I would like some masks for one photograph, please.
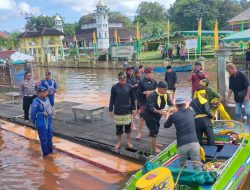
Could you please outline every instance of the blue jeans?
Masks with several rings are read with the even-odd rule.
[[[244,105],[245,111],[245,115],[246,115],[249,122],[250,118],[250,100],[246,101],[248,102],[236,103],[235,104],[235,113],[237,120],[242,120],[242,105]]]
[[[54,107],[54,95],[48,95],[48,97],[50,101],[51,106]]]

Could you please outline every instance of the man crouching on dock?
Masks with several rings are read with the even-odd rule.
[[[135,102],[131,86],[130,85],[126,83],[126,74],[122,72],[121,71],[118,75],[118,80],[120,81],[116,84],[112,86],[111,91],[109,107],[109,113],[111,118],[114,119],[116,126],[116,134],[118,138],[118,142],[115,146],[116,151],[117,150],[121,147],[122,141],[123,127],[125,128],[126,138],[128,147],[131,148],[134,146],[131,143],[131,138],[130,136],[131,130],[132,112],[135,116],[136,112],[136,109]],[[114,114],[113,112],[114,109]]]

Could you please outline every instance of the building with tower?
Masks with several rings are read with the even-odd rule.
[[[58,14],[56,14],[56,16],[54,18],[54,28],[57,30],[62,32],[63,34],[63,21],[62,20]]]
[[[77,41],[78,47],[83,47],[89,49],[89,50],[93,49],[93,36],[94,32],[96,34],[97,42],[97,47],[99,51],[106,50],[111,46],[109,45],[113,45],[115,41],[114,33],[117,31],[117,35],[121,44],[125,43],[130,42],[134,35],[134,33],[123,27],[123,23],[117,20],[113,19],[109,17],[110,9],[105,4],[103,0],[101,0],[97,3],[96,7],[96,11],[95,9],[93,13],[93,18],[83,23],[82,22],[81,30],[76,33],[75,36]],[[72,36],[66,37],[65,40],[68,45],[70,44],[74,44],[75,40],[74,35]]]

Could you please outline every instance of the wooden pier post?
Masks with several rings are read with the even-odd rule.
[[[218,92],[222,95],[223,99],[223,101],[225,101],[227,96],[228,88],[229,78],[228,74],[226,70],[226,65],[228,61],[228,59],[231,54],[230,50],[223,49],[216,51],[217,59],[217,80]]]

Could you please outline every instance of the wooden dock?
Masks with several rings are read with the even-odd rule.
[[[143,130],[142,140],[135,140],[136,131],[132,131],[131,135],[132,137],[133,149],[129,149],[126,147],[125,134],[123,139],[124,145],[117,153],[114,148],[114,144],[116,143],[115,126],[114,122],[109,118],[107,108],[104,109],[104,119],[102,119],[101,115],[94,118],[94,123],[89,120],[79,119],[75,120],[74,115],[72,111],[72,107],[79,105],[79,103],[67,102],[56,103],[56,108],[55,106],[56,114],[53,120],[53,129],[54,135],[71,141],[83,145],[85,145],[107,151],[138,160],[145,161],[151,157],[151,140],[148,135],[148,131],[146,125]],[[25,123],[23,119],[23,112],[21,103],[12,104],[11,102],[7,103],[3,101],[0,105],[0,118],[16,123],[28,126],[29,127],[34,128],[34,125],[31,123]],[[166,129],[161,126],[160,131],[158,138],[159,143],[163,144],[163,147],[166,147],[172,143],[176,139],[174,127]],[[136,125],[138,121],[136,118]]]

